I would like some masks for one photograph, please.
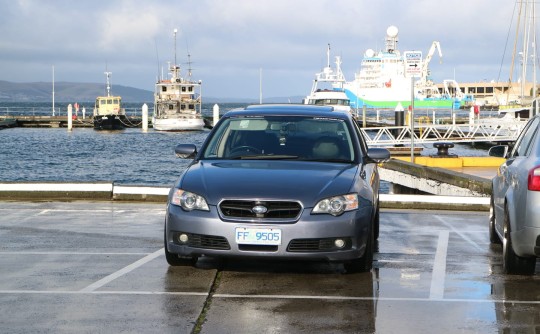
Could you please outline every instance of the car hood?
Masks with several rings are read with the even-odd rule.
[[[223,198],[236,199],[244,198],[251,199],[276,199],[299,200],[307,207],[314,205],[318,200],[330,196],[344,194],[350,191],[358,171],[358,165],[354,164],[330,163],[291,161],[200,161],[190,166],[181,177],[176,186],[185,190],[193,192],[204,197],[210,205],[217,205]]]

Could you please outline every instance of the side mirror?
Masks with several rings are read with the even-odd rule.
[[[372,162],[379,163],[384,162],[390,159],[390,153],[387,149],[381,148],[369,148],[367,152],[367,157],[370,162]]]
[[[197,153],[197,149],[195,145],[193,144],[180,144],[175,147],[175,151],[176,155],[178,158],[187,159],[194,159]]]
[[[506,158],[509,150],[509,147],[506,145],[497,145],[499,146],[494,146],[489,149],[488,154],[489,156],[502,158]]]

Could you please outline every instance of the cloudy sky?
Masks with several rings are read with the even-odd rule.
[[[101,83],[105,81],[105,68],[112,72],[112,84],[117,84],[152,90],[157,77],[174,57],[173,29],[178,28],[176,47],[178,62],[187,70],[187,53],[191,54],[193,78],[203,80],[203,96],[259,98],[259,82],[262,74],[263,97],[282,97],[308,94],[315,74],[326,64],[326,44],[331,43],[332,56],[341,55],[343,63],[342,67],[347,80],[352,80],[366,49],[382,49],[387,26],[394,25],[399,28],[399,49],[428,51],[433,41],[439,41],[443,52],[442,64],[436,54],[429,66],[435,82],[454,78],[460,82],[508,80],[512,43],[507,45],[507,38],[515,33],[511,26],[516,0],[206,0],[0,0],[0,80],[19,82],[51,81],[53,64],[56,81]]]

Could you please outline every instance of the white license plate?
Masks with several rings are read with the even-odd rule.
[[[235,228],[235,236],[237,244],[245,244],[268,245],[281,245],[281,229],[261,228]]]

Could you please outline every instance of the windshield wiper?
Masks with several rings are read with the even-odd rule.
[[[323,162],[328,162],[345,163],[351,163],[353,162],[349,159],[331,158],[332,159],[314,158],[310,158],[306,159],[300,159],[303,161]]]
[[[246,160],[295,160],[299,158],[298,156],[292,155],[274,155],[271,154],[267,155],[243,155],[232,157],[229,159]]]

